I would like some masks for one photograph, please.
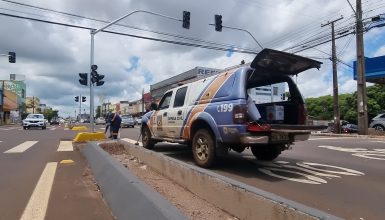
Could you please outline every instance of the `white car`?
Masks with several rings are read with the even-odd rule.
[[[29,114],[23,121],[23,128],[24,130],[31,127],[41,127],[42,129],[46,129],[47,120],[45,119],[43,114]]]

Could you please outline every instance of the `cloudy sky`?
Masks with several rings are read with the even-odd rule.
[[[95,106],[104,101],[117,102],[121,100],[133,101],[140,98],[142,90],[149,91],[150,85],[198,66],[222,69],[238,64],[243,60],[250,63],[255,55],[247,53],[231,52],[231,48],[241,51],[257,52],[261,49],[249,34],[243,31],[228,29],[218,32],[209,24],[214,22],[214,14],[222,15],[223,25],[248,30],[263,47],[282,50],[314,58],[324,63],[321,69],[308,71],[299,75],[296,79],[304,97],[315,97],[332,94],[331,42],[299,52],[301,45],[309,46],[330,39],[331,26],[320,26],[343,16],[342,20],[336,22],[336,32],[352,31],[354,24],[354,13],[347,0],[193,0],[56,0],[37,0],[33,1],[21,0],[0,0],[0,47],[0,54],[7,54],[9,50],[17,53],[17,63],[11,64],[5,56],[0,57],[0,79],[9,79],[9,74],[17,74],[24,75],[27,86],[27,96],[38,96],[41,102],[58,110],[61,116],[73,115],[78,106],[73,97],[81,94],[87,96],[87,102],[82,105],[89,113],[89,87],[81,86],[78,81],[78,73],[89,71],[90,61],[90,30],[64,26],[5,16],[7,14],[95,29],[103,27],[103,21],[112,21],[135,10],[143,10],[182,20],[183,10],[191,12],[191,29],[183,29],[181,21],[141,12],[133,14],[105,30],[121,34],[99,32],[95,37],[95,64],[99,65],[98,72],[105,75],[105,85],[95,88]],[[338,65],[339,93],[356,92],[356,83],[352,78],[352,63],[356,56],[355,35],[351,34],[336,40],[338,59],[342,61]],[[385,55],[385,27],[369,29],[364,35],[366,57]],[[363,0],[363,17],[367,22],[373,16],[385,13],[385,0]],[[167,41],[200,45],[201,47],[186,46],[139,38],[125,35],[132,35]],[[202,47],[219,47],[223,50],[206,49]],[[356,1],[350,0],[351,4],[355,10]],[[373,25],[368,22],[366,26]]]

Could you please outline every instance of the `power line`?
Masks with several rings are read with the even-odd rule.
[[[157,34],[162,35],[169,36],[186,40],[189,40],[204,43],[216,45],[230,48],[234,47],[239,48],[239,46],[235,45],[231,45],[227,44],[214,42],[196,38],[174,34],[146,29],[128,25],[124,25],[118,23],[114,25],[118,26],[133,29],[148,32]],[[111,23],[108,21],[82,16],[76,14],[65,12],[55,10],[36,6],[23,3],[16,2],[8,0],[0,0],[9,3],[26,7],[28,7],[45,11],[52,12],[63,15],[82,19],[98,22],[105,24]],[[248,48],[243,48],[243,49],[252,51],[254,49]],[[20,11],[19,11],[21,13],[25,13]]]
[[[103,30],[103,32],[108,33],[126,36],[143,39],[161,42],[179,45],[196,47],[201,48],[216,50],[223,51],[227,51],[230,49],[228,48],[221,47],[206,45],[199,44],[184,42],[167,40],[163,39],[148,37],[118,32]],[[77,25],[68,24],[59,22],[50,21],[39,19],[21,16],[4,13],[0,13],[0,15],[12,17],[21,19],[25,19],[40,22],[58,25],[75,28],[83,29],[92,30],[93,28]],[[257,51],[253,51],[247,50],[240,48],[235,48],[231,50],[234,52],[250,54],[255,54],[259,53]]]

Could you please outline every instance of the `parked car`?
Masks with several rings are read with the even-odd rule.
[[[343,125],[342,128],[342,132],[345,133],[356,133],[358,132],[358,128],[357,125],[353,124],[345,124],[347,125]]]
[[[59,119],[57,118],[52,118],[50,121],[50,125],[59,125],[60,123]]]
[[[135,123],[138,125],[141,125],[142,121],[142,117],[138,117],[135,119]]]
[[[134,127],[135,123],[134,118],[133,119],[132,115],[122,115],[121,118],[122,122],[121,120],[121,125],[122,129],[124,127]]]
[[[106,121],[104,117],[98,117],[100,118],[96,118],[95,123],[96,125],[100,124],[103,125],[107,122]]]
[[[374,130],[385,131],[385,113],[380,113],[382,114],[379,114],[372,119],[370,124],[369,127],[376,129]]]
[[[274,160],[283,151],[289,149],[294,142],[308,140],[311,130],[319,127],[306,125],[307,113],[305,104],[302,96],[292,77],[311,68],[320,68],[321,62],[285,52],[268,49],[263,49],[254,59],[250,65],[244,65],[225,70],[219,74],[174,88],[166,91],[160,101],[158,106],[154,103],[154,110],[147,113],[143,116],[141,129],[143,148],[152,149],[157,142],[166,141],[191,145],[193,158],[196,164],[202,167],[211,167],[214,163],[216,156],[225,154],[232,150],[241,153],[248,147],[258,160]],[[284,93],[287,89],[287,96],[278,100],[270,98],[272,93],[280,89]],[[256,96],[263,93],[263,96]]]
[[[43,129],[46,129],[47,120],[45,119],[43,114],[28,114],[26,118],[23,121],[23,130],[28,129],[32,127],[39,127]]]

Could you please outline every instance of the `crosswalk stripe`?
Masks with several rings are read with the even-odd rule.
[[[58,147],[57,151],[61,152],[62,151],[73,151],[73,148],[72,141],[60,141],[59,147]]]
[[[38,182],[20,219],[21,220],[44,220],[46,213],[49,199],[57,167],[57,162],[49,162],[45,167],[43,173],[42,173]]]
[[[31,147],[39,141],[27,141],[23,143],[16,146],[17,147],[12,148],[7,151],[3,152],[6,153],[21,153],[25,151]]]

